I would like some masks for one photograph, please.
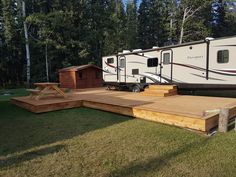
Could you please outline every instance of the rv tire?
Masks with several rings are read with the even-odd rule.
[[[134,85],[132,88],[132,92],[133,92],[137,93],[141,91],[140,87],[138,85]]]

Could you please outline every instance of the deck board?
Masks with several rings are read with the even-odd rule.
[[[230,107],[231,111],[231,116],[236,116],[236,99],[230,98],[207,97],[197,96],[183,96],[179,95],[168,97],[164,97],[142,96],[138,93],[134,93],[117,91],[108,91],[102,88],[99,89],[77,90],[67,94],[67,98],[57,97],[45,97],[37,101],[28,97],[18,97],[11,100],[13,104],[14,104],[35,113],[39,113],[72,108],[77,108],[82,106],[102,110],[125,115],[147,120],[184,127],[207,132],[215,126],[217,125],[219,116],[218,114],[214,114],[206,116],[204,114],[205,111],[220,109],[224,107]]]

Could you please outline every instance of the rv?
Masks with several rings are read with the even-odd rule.
[[[236,36],[228,37],[215,39],[211,38],[206,38],[205,40],[163,47],[154,47],[151,49],[144,50],[138,49],[132,51],[124,51],[115,55],[103,57],[102,61],[103,69],[103,77],[105,84],[108,88],[112,87],[121,88],[128,88],[134,92],[138,92],[150,84],[174,84],[181,88],[236,88]]]

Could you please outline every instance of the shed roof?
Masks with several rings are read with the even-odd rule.
[[[101,68],[95,65],[91,64],[87,64],[87,65],[73,66],[67,67],[59,70],[59,72],[75,71],[83,70],[88,68],[91,67],[98,69],[102,70],[101,69]]]

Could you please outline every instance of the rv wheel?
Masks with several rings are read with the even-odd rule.
[[[134,93],[140,92],[140,87],[136,85],[132,87],[132,92],[136,92]]]

